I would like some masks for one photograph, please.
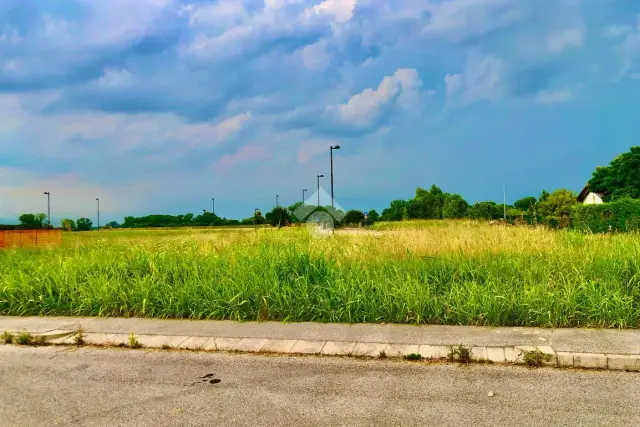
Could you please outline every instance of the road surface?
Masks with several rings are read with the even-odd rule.
[[[141,350],[0,346],[0,426],[259,426],[472,426],[476,425],[515,426],[579,425],[584,426],[640,426],[640,374],[635,373],[523,368],[510,366],[433,364],[403,361],[179,352]]]

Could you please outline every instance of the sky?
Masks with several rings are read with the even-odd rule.
[[[381,210],[392,200],[410,198],[417,188],[437,184],[446,192],[459,193],[469,201],[502,200],[505,175],[509,202],[559,187],[580,191],[597,165],[605,165],[637,143],[640,92],[640,2],[634,0],[59,0],[2,0],[0,11],[0,220],[11,223],[23,212],[46,212],[46,190],[51,193],[52,219],[96,217],[96,198],[100,198],[102,223],[129,215],[198,213],[215,203],[217,215],[236,218],[251,217],[254,208],[271,209],[278,193],[280,204],[288,205],[314,193],[320,173],[322,188],[330,189],[329,145],[341,145],[334,153],[335,199],[344,209]]]

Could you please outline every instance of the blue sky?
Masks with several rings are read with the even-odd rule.
[[[302,188],[315,189],[317,174],[324,174],[323,186],[329,188],[329,145],[342,145],[335,157],[336,200],[345,208],[382,209],[393,199],[410,197],[418,186],[440,185],[445,191],[461,193],[468,201],[501,200],[503,175],[507,174],[509,201],[561,187],[579,191],[597,165],[608,164],[613,157],[635,145],[640,95],[640,2],[632,0],[80,0],[39,1],[4,0],[0,15],[0,218],[7,220],[23,212],[46,211],[45,191],[52,192],[52,217],[95,217],[95,198],[100,196],[103,222],[132,214],[198,212],[211,206],[211,197],[216,197],[216,214],[239,218],[250,216],[255,207],[266,209],[274,205],[276,193],[284,205],[300,200]]]

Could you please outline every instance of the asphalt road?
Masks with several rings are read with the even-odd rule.
[[[402,361],[175,352],[109,349],[27,348],[0,345],[0,426],[245,426],[407,426],[426,425],[449,426],[596,426],[640,426],[640,373],[604,372],[496,366],[435,364]]]

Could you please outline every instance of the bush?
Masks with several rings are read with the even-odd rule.
[[[364,216],[363,212],[355,210],[349,210],[346,214],[342,221],[342,224],[347,225],[359,225],[364,223]]]
[[[597,205],[579,205],[573,208],[573,224],[575,228],[581,231],[589,231],[595,233],[602,233],[610,230],[624,232],[640,230],[640,199],[625,198],[613,202]]]

